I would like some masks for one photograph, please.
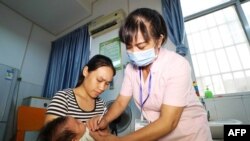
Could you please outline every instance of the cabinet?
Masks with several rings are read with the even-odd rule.
[[[48,104],[49,105],[51,101],[51,99],[49,99],[41,97],[37,97],[29,96],[31,97],[24,98],[22,102],[22,105],[34,107],[43,108],[47,108]]]
[[[27,97],[23,99],[22,104],[22,105],[34,107],[41,108],[47,108],[51,101],[51,99],[43,98],[44,97],[39,97],[29,96],[31,97]],[[32,141],[36,140],[37,136],[38,136],[39,132],[33,131],[27,131],[25,134],[25,141]]]

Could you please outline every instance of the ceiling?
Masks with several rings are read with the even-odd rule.
[[[0,0],[2,3],[19,14],[23,16],[38,25],[52,34],[56,36],[64,31],[90,16],[91,16],[92,12],[92,3],[96,1],[97,0]]]

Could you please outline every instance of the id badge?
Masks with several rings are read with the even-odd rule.
[[[147,120],[135,119],[135,131],[139,130],[139,129],[144,127],[148,125],[149,123]]]

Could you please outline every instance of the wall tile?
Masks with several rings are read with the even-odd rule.
[[[204,99],[205,103],[206,103],[206,107],[210,114],[210,120],[214,120],[218,119],[218,117],[214,102],[214,99]]]
[[[247,123],[250,124],[250,95],[246,95],[248,96],[242,96],[243,105],[245,109],[245,112],[247,116],[247,121],[248,119]]]
[[[247,115],[246,115],[242,100],[240,96],[236,96],[234,97],[227,97],[219,98],[214,100],[216,111],[217,111],[218,119],[235,119],[239,120],[243,122],[247,122]]]

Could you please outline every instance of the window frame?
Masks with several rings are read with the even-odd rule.
[[[248,23],[247,19],[244,13],[243,9],[241,5],[242,4],[246,2],[250,2],[250,0],[231,0],[228,2],[226,2],[222,4],[220,4],[216,6],[201,11],[185,17],[183,17],[184,19],[184,23],[195,19],[209,14],[223,9],[232,6],[234,7],[239,19],[242,26],[243,30],[245,34],[249,45],[250,45],[250,23]],[[244,95],[249,94],[249,91],[244,92],[229,93],[223,94],[216,94],[216,96],[221,96],[221,95],[225,96],[236,95]],[[187,59],[190,60],[190,64],[194,69],[193,63],[192,61],[190,51],[187,56]],[[192,70],[192,79],[193,77],[195,81],[196,79],[195,73],[193,68]],[[189,47],[188,43],[187,36],[185,36],[185,44],[188,48]]]

